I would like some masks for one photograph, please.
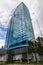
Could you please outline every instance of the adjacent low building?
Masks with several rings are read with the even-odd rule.
[[[0,62],[6,62],[8,57],[7,50],[6,50],[3,48],[1,48],[0,51]]]

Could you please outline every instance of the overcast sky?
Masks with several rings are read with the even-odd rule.
[[[35,38],[36,38],[41,35],[40,33],[40,29],[42,33],[43,36],[43,0],[0,0],[0,47],[3,47],[1,46],[5,44],[5,39],[8,25],[9,20],[10,20],[13,13],[13,12],[19,3],[24,2],[25,4],[28,8],[29,9],[32,21],[33,28],[34,30]],[[39,27],[40,27],[40,28],[39,29]]]

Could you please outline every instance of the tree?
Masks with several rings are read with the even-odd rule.
[[[28,41],[29,46],[28,49],[28,53],[31,53],[35,52],[34,47],[34,42],[30,41]],[[30,50],[31,50],[31,51],[30,52]]]
[[[36,46],[41,47],[41,45],[43,42],[43,38],[42,37],[38,37],[35,42]]]
[[[43,43],[43,38],[42,37],[38,37],[35,42],[36,49],[37,53],[41,54],[42,56],[43,54],[43,46],[40,44]]]

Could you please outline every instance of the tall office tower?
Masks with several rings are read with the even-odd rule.
[[[19,4],[15,10],[12,17],[11,18],[10,22],[9,23],[7,32],[5,46],[5,50],[7,47],[8,51],[8,61],[10,58],[10,62],[12,60],[22,60],[20,59],[24,60],[27,60],[28,59],[28,55],[27,51],[28,53],[28,48],[29,44],[28,41],[33,41],[34,42],[35,41],[33,28],[31,19],[29,11],[25,4],[23,2]]]
[[[28,46],[28,44],[25,42],[26,40],[31,40],[31,41],[34,41],[36,39],[34,38],[34,31],[33,31],[32,21],[31,20],[30,14],[28,9],[26,6],[23,2],[18,5],[13,14],[12,18],[11,19],[8,26],[7,35],[6,36],[5,48],[7,48],[7,49],[19,48],[20,47]],[[24,41],[24,42],[23,42]]]

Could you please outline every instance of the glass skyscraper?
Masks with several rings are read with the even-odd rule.
[[[15,10],[11,19],[9,23],[7,32],[6,37],[5,48],[12,49],[13,48],[17,48],[25,46],[29,46],[28,45],[25,41],[26,40],[30,40],[34,42],[35,41],[33,28],[31,19],[29,11],[25,4],[23,2],[19,4]],[[23,43],[23,41],[24,41],[24,42]]]

